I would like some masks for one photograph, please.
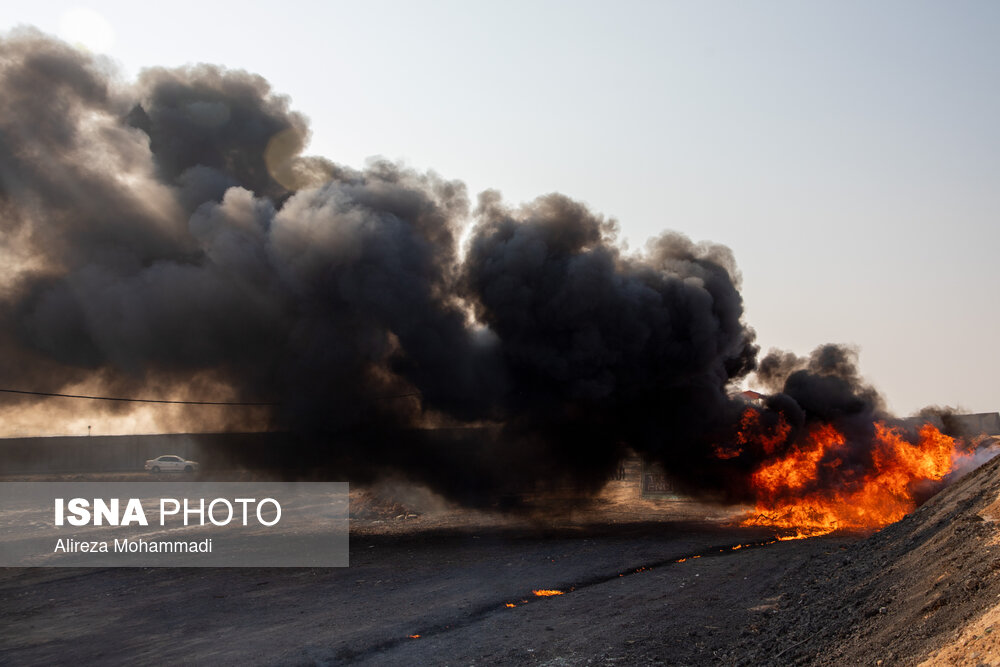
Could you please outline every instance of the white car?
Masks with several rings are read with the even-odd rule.
[[[162,472],[182,472],[191,473],[197,470],[199,466],[198,462],[188,460],[176,455],[162,455],[161,457],[145,461],[144,469],[154,474]]]

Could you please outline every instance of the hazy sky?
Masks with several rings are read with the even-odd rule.
[[[471,193],[496,188],[512,203],[559,190],[620,221],[623,236],[634,249],[663,229],[731,246],[742,271],[747,317],[765,351],[773,346],[803,354],[828,341],[858,346],[862,371],[900,415],[934,403],[976,412],[1000,410],[1000,317],[996,297],[1000,218],[1000,3],[983,2],[485,2],[114,2],[68,3],[51,0],[3,11],[0,30],[28,24],[107,54],[130,80],[144,67],[209,62],[260,73],[312,121],[310,152],[356,167],[375,154],[465,181]]]

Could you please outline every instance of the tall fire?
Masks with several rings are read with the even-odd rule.
[[[742,524],[771,526],[791,531],[783,540],[823,535],[836,530],[875,530],[898,520],[916,508],[921,492],[926,493],[928,485],[942,480],[967,453],[962,450],[961,441],[945,435],[931,424],[923,424],[915,437],[907,438],[902,427],[879,421],[873,422],[870,440],[861,446],[832,424],[824,423],[809,426],[780,454],[777,450],[791,430],[783,419],[772,429],[762,428],[757,411],[748,409],[744,414],[737,440],[741,449],[717,451],[719,458],[737,455],[745,447],[751,447],[770,455],[750,476],[751,491],[756,499],[754,511]]]

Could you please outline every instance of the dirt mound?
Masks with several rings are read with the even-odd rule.
[[[949,486],[909,516],[864,540],[832,554],[816,556],[800,566],[800,571],[783,580],[779,606],[753,636],[745,637],[740,646],[741,664],[882,665],[1000,665],[1000,456]]]

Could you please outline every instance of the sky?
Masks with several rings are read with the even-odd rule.
[[[1000,409],[1000,316],[996,298],[1000,211],[1000,6],[992,2],[518,2],[174,2],[164,5],[131,2],[66,3],[53,0],[4,9],[0,32],[25,24],[107,56],[125,82],[147,67],[207,62],[261,74],[311,120],[312,136],[307,152],[358,168],[377,155],[466,182],[471,194],[495,188],[512,204],[559,191],[620,222],[622,240],[635,250],[667,228],[732,248],[742,274],[746,317],[764,351],[776,347],[804,355],[825,342],[856,346],[862,372],[901,417],[933,404],[981,413]]]

